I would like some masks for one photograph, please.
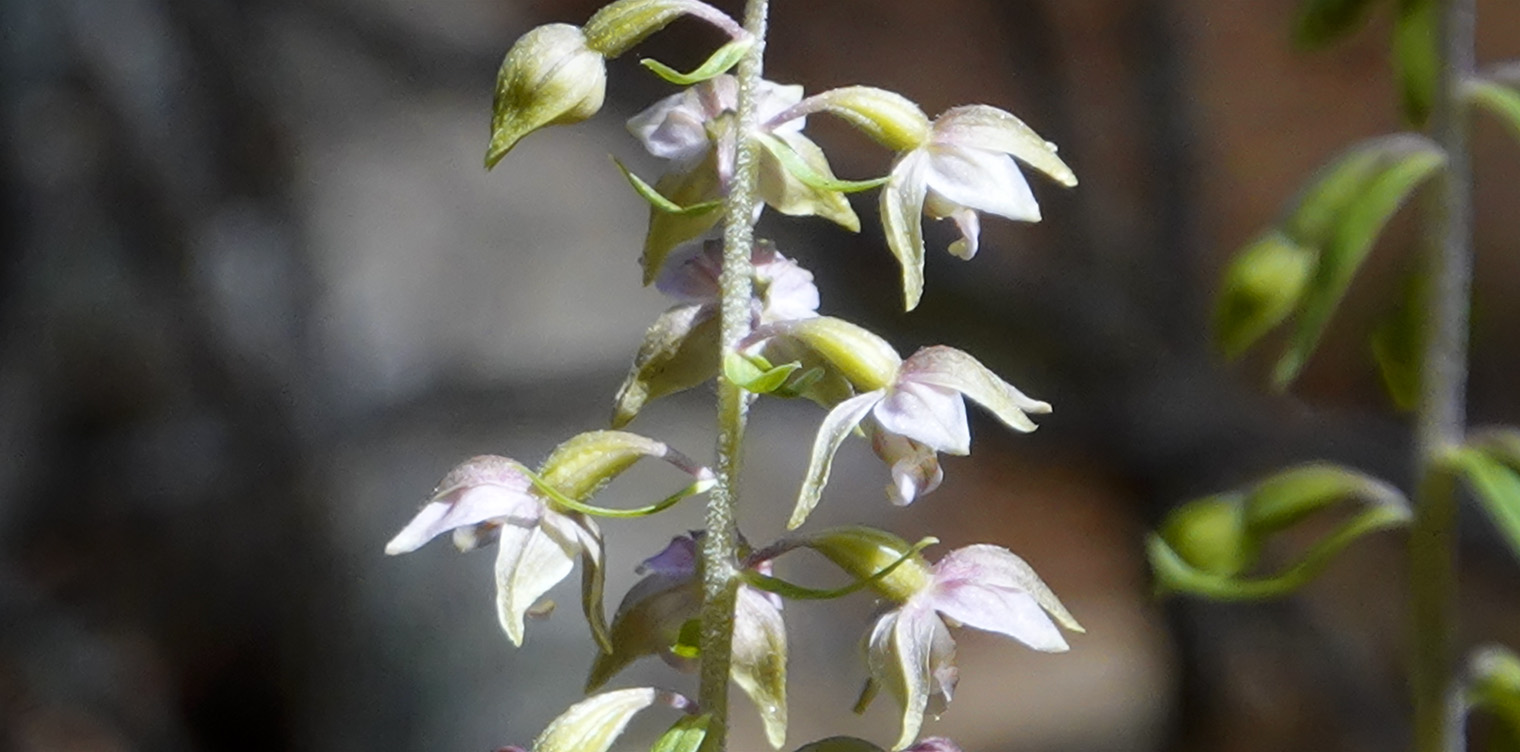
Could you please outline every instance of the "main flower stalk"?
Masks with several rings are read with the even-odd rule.
[[[1437,179],[1427,203],[1427,268],[1431,278],[1425,303],[1427,325],[1416,426],[1416,516],[1410,534],[1410,562],[1413,651],[1411,677],[1414,705],[1414,749],[1418,752],[1455,752],[1464,748],[1460,723],[1449,705],[1454,682],[1456,563],[1456,477],[1446,458],[1464,439],[1465,393],[1472,258],[1472,176],[1468,142],[1468,116],[1462,86],[1474,70],[1474,0],[1443,0],[1440,24],[1441,64],[1432,122],[1432,136],[1446,152],[1447,166]]]
[[[709,495],[701,554],[703,577],[703,602],[701,614],[701,666],[699,706],[713,717],[713,724],[703,747],[710,752],[722,752],[726,747],[729,682],[734,609],[739,584],[736,515],[748,397],[742,389],[720,374],[718,381],[717,485]],[[748,135],[759,126],[755,96],[762,76],[769,0],[747,0],[743,25],[756,42],[737,66],[738,95],[736,115],[739,129],[732,181],[724,205],[725,219],[720,311],[721,353],[725,357],[734,352],[738,343],[750,333],[752,285],[751,257],[757,197],[757,147]]]

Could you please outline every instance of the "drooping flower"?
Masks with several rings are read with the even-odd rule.
[[[951,254],[969,260],[979,251],[980,213],[984,212],[1019,221],[1040,221],[1040,208],[1014,158],[1022,161],[1067,186],[1074,186],[1077,178],[1056,154],[1056,148],[1011,114],[987,105],[971,105],[950,109],[934,120],[924,143],[900,154],[880,195],[880,209],[888,244],[902,266],[906,309],[915,308],[922,294],[925,249],[920,215],[956,221],[962,237],[949,246]]]
[[[689,206],[717,200],[726,194],[733,175],[733,158],[738,135],[733,114],[737,106],[737,80],[723,74],[661,100],[629,120],[628,127],[652,155],[669,161],[669,169],[654,185],[655,190],[679,205]],[[759,199],[785,215],[824,217],[852,231],[859,231],[859,221],[842,192],[818,188],[803,182],[781,163],[778,151],[790,151],[815,174],[830,181],[836,179],[821,148],[801,133],[806,119],[801,117],[762,127],[754,136],[760,144]],[[669,254],[681,244],[700,238],[715,226],[722,212],[672,213],[653,207],[641,261],[646,285],[659,275]],[[762,123],[797,103],[802,98],[802,87],[761,81],[756,97],[757,112]]]
[[[697,671],[694,638],[702,600],[697,551],[697,534],[675,537],[663,552],[643,562],[637,571],[646,576],[627,592],[614,617],[610,632],[612,649],[599,654],[592,666],[585,691],[594,691],[632,662],[647,655],[657,655],[672,667],[685,672]],[[787,644],[779,597],[742,584],[737,595],[733,629],[731,674],[734,681],[749,695],[758,709],[771,745],[779,750],[785,739],[787,720],[786,689]],[[769,563],[751,564],[763,574],[769,574]]]
[[[452,532],[455,545],[462,551],[497,542],[496,581],[498,618],[509,639],[520,647],[524,638],[524,618],[540,597],[572,571],[576,557],[582,558],[584,571],[583,605],[595,639],[605,647],[610,645],[601,604],[604,545],[596,522],[583,514],[565,508],[538,488],[524,465],[506,457],[487,455],[470,458],[447,474],[423,508],[385,547],[388,555],[412,552],[443,532]],[[711,473],[659,441],[619,431],[598,431],[579,435],[561,444],[544,463],[538,474],[544,483],[566,498],[580,503],[643,456],[657,457],[699,479],[690,492],[701,492],[712,478]]]
[[[818,502],[829,475],[833,457],[845,438],[864,422],[874,450],[891,468],[893,482],[887,488],[888,497],[896,504],[905,505],[936,488],[944,477],[935,453],[970,454],[970,434],[964,399],[970,397],[1015,431],[1028,432],[1037,428],[1028,414],[1051,412],[1050,404],[1031,398],[993,373],[971,355],[942,345],[922,348],[904,361],[882,338],[849,322],[827,316],[778,323],[757,329],[748,346],[764,349],[779,341],[800,344],[849,382],[857,394],[836,401],[821,425],[812,450],[811,461],[789,527],[799,527]]]
[[[862,709],[884,685],[904,707],[902,734],[893,749],[904,749],[916,739],[931,697],[938,695],[945,704],[950,701],[957,678],[950,626],[965,626],[1005,635],[1041,652],[1063,652],[1069,648],[1057,625],[1079,633],[1082,628],[1027,563],[1006,549],[992,545],[974,545],[955,550],[931,565],[897,536],[867,528],[838,528],[810,536],[806,544],[857,577],[867,577],[910,554],[890,575],[873,580],[872,587],[896,605],[878,618],[867,639],[868,682],[856,709]]]
[[[713,241],[691,245],[689,253],[676,255],[665,266],[655,285],[663,292],[682,302],[663,313],[646,333],[645,339],[614,401],[613,427],[621,427],[631,421],[648,401],[696,386],[714,377],[719,370],[718,317],[720,294],[718,279],[722,263],[722,244]],[[752,325],[758,325],[815,317],[820,298],[811,273],[780,253],[768,242],[758,241],[751,254],[753,272]]]

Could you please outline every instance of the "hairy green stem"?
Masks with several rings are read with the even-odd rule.
[[[701,550],[703,577],[703,604],[701,614],[701,665],[699,704],[713,719],[703,749],[709,752],[724,752],[728,725],[728,697],[734,610],[740,580],[738,566],[736,512],[746,416],[750,397],[721,373],[718,378],[717,484],[710,494],[706,516],[706,531]],[[762,74],[769,0],[747,0],[743,25],[756,42],[737,66],[738,93],[736,118],[738,134],[732,179],[724,204],[725,217],[723,262],[719,281],[721,290],[720,333],[722,355],[725,359],[751,330],[753,228],[757,203],[757,145],[747,136],[758,127],[756,96]]]
[[[1426,204],[1426,265],[1432,280],[1424,303],[1427,326],[1422,363],[1421,391],[1416,417],[1416,516],[1410,532],[1411,620],[1413,648],[1410,680],[1414,703],[1414,749],[1418,752],[1455,752],[1464,748],[1460,719],[1450,712],[1449,699],[1455,679],[1456,523],[1456,475],[1447,460],[1450,451],[1462,442],[1464,431],[1469,309],[1472,271],[1472,175],[1468,141],[1468,108],[1463,99],[1464,82],[1474,71],[1475,0],[1443,0],[1439,36],[1441,66],[1432,120],[1432,135],[1442,147],[1448,160]]]

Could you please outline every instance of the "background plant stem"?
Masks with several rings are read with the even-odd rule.
[[[1439,28],[1441,68],[1432,120],[1432,135],[1445,151],[1448,161],[1426,202],[1427,268],[1432,278],[1426,302],[1426,331],[1416,429],[1416,516],[1410,535],[1410,563],[1413,653],[1410,682],[1414,697],[1414,749],[1418,752],[1452,752],[1464,748],[1460,718],[1449,712],[1448,703],[1453,681],[1456,584],[1456,477],[1442,458],[1464,438],[1468,321],[1472,267],[1472,178],[1468,142],[1468,108],[1462,93],[1463,82],[1474,70],[1475,0],[1444,0]]]
[[[738,586],[736,510],[749,396],[720,373],[718,380],[717,484],[709,496],[702,549],[703,591],[699,703],[703,712],[712,714],[713,722],[702,749],[719,752],[726,748],[729,678],[734,612]],[[733,177],[725,202],[724,250],[721,277],[721,353],[726,358],[751,331],[752,266],[751,261],[757,192],[756,148],[748,136],[758,125],[756,94],[762,75],[769,0],[747,0],[743,26],[757,41],[737,66],[737,133]]]

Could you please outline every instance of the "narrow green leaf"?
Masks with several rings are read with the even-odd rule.
[[[1323,193],[1316,188],[1308,194],[1309,204],[1301,205],[1289,225],[1315,230],[1325,218],[1323,245],[1318,246],[1318,264],[1303,293],[1300,311],[1287,349],[1274,370],[1274,383],[1282,389],[1295,380],[1317,345],[1325,327],[1384,226],[1417,185],[1444,163],[1444,155],[1431,140],[1412,134],[1402,134],[1367,142],[1331,166],[1319,185],[1334,182],[1337,190]],[[1349,181],[1341,173],[1344,168],[1362,176],[1361,180]],[[1368,152],[1376,156],[1369,169],[1365,158]],[[1307,235],[1295,241],[1299,243],[1318,239]],[[1321,197],[1326,206],[1313,205],[1313,201]]]
[[[1289,240],[1282,232],[1272,231],[1255,240],[1239,253],[1226,272],[1216,309],[1214,326],[1216,341],[1227,359],[1237,358],[1263,336],[1283,322],[1298,305],[1316,262],[1315,252]]]
[[[686,206],[681,205],[666,197],[623,165],[620,160],[613,158],[614,163],[638,194],[654,208],[663,213],[688,216],[705,214],[722,207],[722,200],[710,200]]]
[[[1411,126],[1423,129],[1434,106],[1438,78],[1440,74],[1439,43],[1439,15],[1442,4],[1435,0],[1398,0],[1393,40],[1393,60],[1397,79],[1399,83],[1404,115]]]
[[[746,37],[729,42],[718,49],[701,65],[689,73],[682,73],[656,60],[648,58],[640,60],[640,64],[670,83],[680,86],[690,86],[713,78],[726,72],[739,62],[754,44],[753,37]]]
[[[536,489],[558,505],[566,509],[590,516],[621,519],[632,519],[650,516],[665,510],[688,497],[709,491],[716,482],[714,478],[703,478],[662,500],[647,506],[630,509],[615,509],[602,507],[586,503],[567,496],[559,491],[541,476],[525,469],[526,473]]]
[[[1495,526],[1510,544],[1513,553],[1520,557],[1520,476],[1511,468],[1483,452],[1472,448],[1466,448],[1459,451],[1456,459],[1481,505]]]
[[[910,561],[924,549],[939,543],[938,539],[931,536],[921,540],[895,560],[866,577],[860,578],[845,586],[832,589],[816,589],[794,584],[773,576],[766,575],[750,570],[745,570],[742,575],[745,583],[755,588],[780,595],[784,598],[796,600],[830,600],[848,595],[881,582],[901,566]]]
[[[1371,340],[1371,350],[1386,390],[1397,409],[1408,412],[1413,410],[1417,402],[1421,378],[1420,364],[1423,351],[1424,327],[1423,306],[1419,305],[1425,293],[1428,276],[1417,270],[1407,278],[1399,303],[1383,320],[1374,331]]]
[[[1304,0],[1300,3],[1298,13],[1294,21],[1293,38],[1297,45],[1311,49],[1323,47],[1354,33],[1364,25],[1375,0]]]
[[[816,170],[786,142],[776,136],[768,134],[761,134],[757,137],[763,147],[773,154],[788,172],[806,185],[820,191],[846,193],[860,192],[882,186],[889,180],[889,176],[874,179],[859,181],[844,180],[822,174]]]
[[[1469,102],[1489,111],[1500,118],[1517,139],[1520,139],[1520,89],[1515,86],[1507,86],[1496,80],[1479,78],[1467,81],[1463,90]]]
[[[711,714],[684,716],[662,735],[651,748],[651,752],[697,752],[706,736],[712,721]]]

